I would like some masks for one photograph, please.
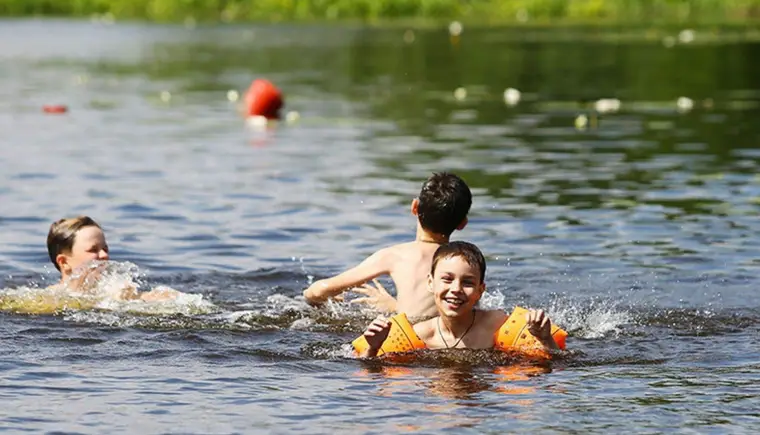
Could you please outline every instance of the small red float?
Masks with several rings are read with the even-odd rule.
[[[42,109],[44,113],[55,114],[60,114],[65,113],[68,111],[68,107],[64,105],[44,105]]]
[[[270,119],[279,119],[279,111],[283,105],[283,100],[281,92],[268,80],[258,79],[253,81],[251,85],[245,94],[244,99],[246,114],[248,116],[261,116]]]

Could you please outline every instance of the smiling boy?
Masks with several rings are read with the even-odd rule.
[[[479,310],[476,306],[486,288],[484,281],[486,268],[484,256],[476,246],[470,243],[458,241],[442,245],[435,251],[428,279],[428,287],[433,296],[438,316],[431,319],[414,324],[412,328],[428,349],[466,348],[471,349],[489,349],[494,347],[494,337],[509,316],[502,310]],[[552,351],[560,349],[552,336],[552,325],[548,316],[541,310],[530,310],[526,315],[527,331],[536,338],[544,350]],[[378,317],[366,329],[364,336],[369,346],[361,353],[360,357],[372,357],[377,355],[387,337],[391,327],[391,322],[383,317]]]

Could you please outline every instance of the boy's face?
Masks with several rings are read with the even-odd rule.
[[[465,259],[459,256],[454,256],[440,259],[437,264],[434,275],[429,276],[429,287],[434,296],[435,302],[439,312],[442,316],[453,317],[469,314],[480,299],[485,289],[485,284],[481,282],[478,268],[469,264]]]
[[[103,232],[100,228],[93,226],[84,227],[77,231],[74,243],[70,252],[66,254],[59,254],[57,261],[61,269],[61,272],[68,275],[81,266],[93,260],[109,260],[109,249]]]

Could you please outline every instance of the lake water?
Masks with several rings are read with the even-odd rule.
[[[735,28],[683,29],[466,29],[456,41],[444,29],[370,28],[309,25],[196,27],[25,20],[0,22],[0,300],[6,311],[0,312],[0,431],[64,433],[518,433],[755,433],[760,430],[760,276],[760,175],[760,45],[756,34]],[[490,353],[431,353],[412,364],[370,363],[352,359],[347,346],[374,314],[342,303],[314,310],[299,295],[308,283],[356,264],[379,247],[413,239],[415,221],[407,209],[423,180],[433,171],[455,171],[471,185],[475,198],[468,227],[453,236],[478,243],[488,257],[486,307],[546,307],[554,320],[570,332],[568,354],[544,367]],[[58,279],[46,256],[45,237],[52,220],[87,213],[105,226],[118,277],[137,280],[144,289],[164,284],[191,294],[172,304],[110,304],[81,310],[67,303],[30,315],[40,289]],[[299,120],[264,131],[245,124],[226,95],[263,76],[275,82],[286,95],[286,112],[298,112]],[[43,115],[44,104],[67,104],[67,115]],[[507,87],[520,90],[520,102],[504,101]]]

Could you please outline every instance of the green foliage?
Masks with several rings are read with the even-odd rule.
[[[80,16],[109,13],[116,18],[135,18],[159,21],[180,21],[190,17],[200,21],[240,21],[255,20],[268,21],[329,19],[351,19],[372,20],[409,18],[436,19],[471,18],[494,22],[575,20],[628,22],[657,20],[680,21],[712,21],[753,19],[760,16],[760,0],[0,0],[0,15],[11,16],[39,15]]]

